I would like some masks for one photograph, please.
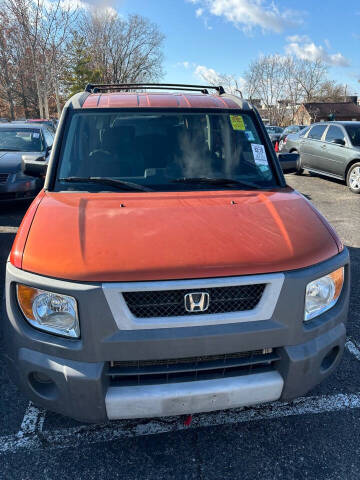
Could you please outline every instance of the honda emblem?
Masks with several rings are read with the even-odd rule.
[[[186,311],[191,313],[198,312],[202,312],[207,310],[209,306],[210,300],[209,294],[206,292],[192,292],[194,293],[189,293],[184,296],[184,300],[185,306]]]

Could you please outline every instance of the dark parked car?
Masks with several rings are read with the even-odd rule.
[[[345,180],[348,186],[353,193],[360,193],[360,122],[323,122],[312,125],[296,134],[290,134],[285,145],[281,153],[292,152],[296,152],[300,154],[298,174],[302,173],[304,169],[317,173],[340,179]]]
[[[278,151],[286,151],[285,146],[285,145],[287,141],[287,136],[290,134],[298,133],[299,132],[307,126],[304,125],[290,125],[283,130],[279,138],[278,142]]]
[[[54,136],[53,132],[41,125],[10,123],[0,123],[0,200],[10,200],[31,198],[36,196],[43,184],[43,179],[31,177],[22,173],[22,159],[35,160],[43,159],[42,162],[47,162]]]
[[[266,128],[267,131],[269,135],[270,139],[274,146],[275,146],[276,142],[278,142],[282,133],[284,129],[282,127],[276,126],[267,125]]]
[[[57,126],[57,121],[52,119],[29,119],[25,121],[27,122],[25,123],[31,123],[44,125],[55,133]]]

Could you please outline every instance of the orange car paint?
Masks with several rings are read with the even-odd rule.
[[[42,193],[37,205],[36,216],[30,224],[34,214],[27,214],[14,245],[13,258],[17,258],[27,235],[21,268],[41,275],[80,281],[134,281],[217,277],[275,272],[301,268],[316,264],[337,254],[339,250],[336,242],[329,230],[310,205],[302,196],[289,188],[267,191],[236,191],[121,193],[96,193],[78,192],[60,193],[50,192]]]
[[[44,195],[44,191],[42,190],[33,201],[30,206],[25,215],[21,223],[14,241],[12,249],[10,255],[10,261],[14,266],[18,268],[22,268],[23,253],[29,230],[35,214],[38,207]]]
[[[82,108],[133,108],[144,107],[157,108],[161,107],[166,108],[210,108],[233,109],[239,109],[239,104],[230,98],[223,98],[210,95],[196,94],[183,94],[155,93],[151,94],[147,93],[126,93],[123,92],[119,93],[95,94],[87,96]]]

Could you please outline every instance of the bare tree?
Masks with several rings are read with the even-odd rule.
[[[131,15],[125,19],[109,8],[83,10],[72,3],[61,0],[0,0],[0,110],[13,118],[17,115],[48,117],[56,111],[59,116],[63,101],[68,92],[72,90],[71,77],[77,82],[82,78],[96,79],[100,81],[118,83],[144,81],[156,81],[163,75],[162,64],[163,60],[162,47],[164,37],[156,25],[139,15]],[[75,66],[74,61],[77,45],[75,35],[85,39],[83,58]],[[68,52],[68,48],[73,48],[72,54]],[[77,74],[68,75],[70,71]],[[85,59],[86,68],[82,65]]]
[[[291,56],[268,55],[263,56],[251,63],[245,76],[246,80],[246,90],[249,98],[259,98],[267,110],[267,115],[271,123],[283,124],[292,122],[300,104],[305,102],[307,103],[315,100],[321,98],[322,92],[329,91],[330,86],[324,81],[326,80],[327,68],[325,64],[319,60],[314,61],[304,60],[300,60]]]
[[[31,67],[36,86],[39,112],[40,117],[49,117],[49,98],[50,90],[58,91],[58,76],[62,66],[61,59],[65,43],[71,32],[71,28],[76,19],[77,12],[61,3],[61,0],[56,0],[52,2],[45,2],[45,0],[3,0],[10,19],[17,24],[19,33],[18,42],[23,44],[23,48],[28,53],[31,60]],[[60,104],[57,94],[56,99],[58,114],[60,114]]]
[[[93,54],[94,69],[102,71],[103,81],[110,83],[120,83],[158,80],[163,75],[162,66],[163,55],[161,50],[164,37],[156,25],[139,15],[131,15],[126,19],[121,18],[111,10],[97,9],[87,12],[84,16],[81,26],[81,32]]]
[[[297,78],[294,73],[297,67],[297,60],[290,56],[288,56],[283,59],[283,63],[285,84],[285,92],[286,102],[288,110],[288,123],[293,123],[295,114],[298,110],[299,106],[303,101],[304,95],[303,89]]]
[[[237,78],[234,74],[220,74],[212,70],[205,69],[203,70],[199,69],[196,73],[208,84],[212,86],[223,86],[226,92],[234,95],[238,95],[243,96],[242,91],[243,83],[241,78]]]
[[[293,79],[301,86],[303,94],[303,101],[306,103],[312,102],[318,97],[321,86],[326,79],[327,72],[327,68],[322,60],[319,59],[314,61],[306,60],[298,60],[294,61]]]
[[[319,91],[317,94],[317,101],[330,102],[343,102],[347,100],[346,93],[346,86],[337,83],[334,81],[328,80],[323,82],[320,86]]]
[[[42,118],[43,114],[43,97],[41,87],[41,81],[39,71],[39,61],[38,57],[39,49],[39,39],[41,27],[41,7],[40,0],[37,0],[35,3],[30,0],[8,0],[4,3],[9,13],[17,24],[19,28],[19,41],[23,42],[29,52],[37,91],[39,107],[39,113]]]
[[[14,51],[14,26],[9,24],[9,20],[6,14],[2,10],[0,13],[0,97],[8,104],[11,119],[15,119],[15,87],[14,76],[15,72]]]
[[[285,65],[286,58],[276,55],[261,56],[258,60],[251,63],[248,70],[245,75],[248,97],[256,97],[260,99],[267,111],[270,123],[278,124],[282,124],[286,115],[287,101],[286,103],[287,95]]]

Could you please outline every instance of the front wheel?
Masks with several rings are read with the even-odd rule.
[[[346,181],[347,185],[352,192],[358,194],[360,193],[360,162],[358,162],[350,166],[348,173],[347,174]]]

